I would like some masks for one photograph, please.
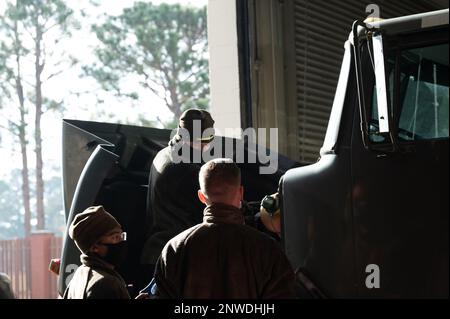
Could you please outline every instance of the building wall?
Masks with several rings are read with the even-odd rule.
[[[239,77],[238,52],[238,43],[236,19],[236,1],[232,0],[209,0],[208,5],[208,36],[210,56],[210,77],[211,99],[211,112],[215,122],[215,127],[218,132],[225,136],[225,128],[241,128],[240,100]],[[229,133],[230,137],[240,137]]]

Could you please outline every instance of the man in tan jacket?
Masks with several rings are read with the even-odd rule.
[[[75,242],[77,246],[82,253],[80,257],[82,265],[77,269],[64,294],[63,299],[130,299],[124,279],[114,269],[124,261],[126,254],[126,234],[122,232],[121,226],[114,217],[104,210],[103,206],[90,207],[83,212],[76,215],[69,228],[69,235]]]
[[[156,295],[162,298],[244,298],[261,298],[265,299],[278,298],[294,298],[294,274],[288,260],[275,241],[268,236],[244,224],[244,217],[239,207],[243,196],[243,189],[241,185],[240,170],[231,159],[215,159],[202,166],[199,176],[200,188],[198,194],[200,201],[207,205],[204,211],[203,222],[183,232],[170,240],[164,248],[155,268]]]

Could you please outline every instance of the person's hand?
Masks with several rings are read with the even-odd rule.
[[[151,299],[149,294],[147,293],[141,293],[136,297],[134,298],[136,299]]]
[[[280,209],[278,204],[279,202],[279,195],[280,194],[276,193],[269,196],[273,199],[272,211],[270,212],[262,205],[261,204],[260,211],[261,221],[268,230],[281,236],[281,230]]]

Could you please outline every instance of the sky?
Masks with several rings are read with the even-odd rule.
[[[70,107],[62,114],[63,118],[103,121],[112,121],[105,118],[93,116],[96,106],[96,100],[94,96],[87,95],[82,98],[69,93],[88,91],[97,86],[96,82],[92,79],[85,78],[79,79],[80,66],[70,69],[48,81],[43,88],[44,94],[58,101],[65,97],[65,103]],[[152,105],[151,110],[143,105],[130,106],[129,101],[122,101],[109,94],[102,95],[110,113],[121,119],[132,123],[137,121],[137,113],[146,114],[151,121],[158,117],[164,121],[170,119],[171,115],[163,102],[151,94],[144,92],[140,92],[147,105]],[[60,167],[62,150],[61,145],[61,114],[48,113],[43,115],[42,122],[43,145],[45,166],[44,176],[59,174],[51,167]],[[70,38],[61,40],[58,45],[72,54],[84,64],[91,62],[94,58],[92,52],[96,44],[95,35],[90,32],[90,23],[84,23]],[[125,7],[133,6],[134,0],[94,0],[100,5],[96,8],[89,4],[91,0],[83,0],[73,1],[66,1],[67,5],[77,12],[82,9],[86,9],[91,23],[97,22],[103,14],[114,15],[119,15]],[[5,159],[0,166],[0,178],[5,178],[13,168],[21,168],[21,163],[19,149],[19,145],[8,136],[7,132],[0,130],[2,141],[0,145],[0,158]],[[164,3],[179,3],[184,5],[201,6],[207,5],[208,0],[155,0],[147,1],[155,4]],[[8,118],[17,116],[17,110],[3,110],[0,119],[0,125],[5,126]],[[34,154],[30,146],[29,151],[29,167],[35,167]],[[6,1],[0,0],[0,16],[4,12]],[[34,121],[34,115],[31,111],[27,119],[31,126]]]

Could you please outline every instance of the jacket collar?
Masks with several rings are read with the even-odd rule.
[[[244,217],[242,211],[238,208],[234,206],[229,205],[220,203],[216,203],[206,207],[204,211],[204,215],[203,220],[204,223],[218,223],[233,224],[237,224],[244,225]]]
[[[106,272],[119,278],[121,278],[120,274],[114,270],[111,265],[106,262],[100,258],[94,255],[89,255],[83,254],[80,256],[80,260],[82,264],[88,267],[99,270],[102,270]]]

